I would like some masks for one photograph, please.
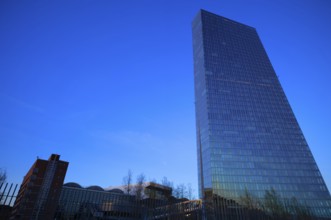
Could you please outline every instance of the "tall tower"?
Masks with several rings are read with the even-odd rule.
[[[254,28],[208,12],[201,10],[192,23],[193,37],[194,69],[195,101],[197,137],[199,192],[202,199],[209,192],[222,198],[240,203],[240,199],[247,191],[255,197],[263,199],[267,190],[273,190],[282,198],[296,198],[300,204],[306,205],[317,216],[331,217],[331,197],[310,150],[258,35]]]

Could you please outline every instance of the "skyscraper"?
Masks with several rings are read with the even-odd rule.
[[[247,191],[256,197],[263,199],[266,191],[272,189],[282,198],[295,198],[302,204],[306,205],[315,215],[323,217],[331,217],[331,197],[310,150],[267,55],[255,29],[251,27],[211,13],[201,10],[192,23],[193,37],[194,75],[198,163],[199,189],[200,197],[204,197],[207,191],[222,198],[236,201],[240,204],[240,198]]]

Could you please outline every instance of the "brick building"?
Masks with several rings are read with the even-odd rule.
[[[48,160],[38,159],[35,162],[24,177],[23,181],[13,208],[11,219],[44,219],[42,220],[52,219],[56,210],[61,190],[68,166],[68,162],[59,160],[60,155],[52,154]]]

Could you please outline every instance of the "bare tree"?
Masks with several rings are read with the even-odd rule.
[[[287,200],[287,203],[285,207],[288,211],[290,213],[298,217],[298,219],[306,220],[310,220],[314,218],[309,207],[309,206],[303,204],[299,202],[296,198],[297,197],[292,197],[291,199]]]
[[[177,186],[173,188],[172,195],[177,198],[180,198],[180,191],[178,185]]]
[[[137,176],[137,179],[136,184],[134,188],[135,193],[136,197],[136,199],[141,200],[143,198],[144,184],[146,180],[146,178],[144,174],[142,172],[141,174]]]
[[[172,195],[177,198],[186,198],[190,200],[194,199],[194,189],[193,189],[191,184],[189,182],[186,186],[185,184],[180,184],[175,187],[174,186],[173,182],[170,181],[166,178],[168,177],[163,177],[162,181],[161,179],[161,184],[168,187],[172,188]]]
[[[166,178],[168,177],[163,177],[162,181],[161,179],[161,184],[168,187],[173,188],[174,188],[174,186],[173,182],[170,181]]]
[[[174,193],[173,193],[176,198],[186,198],[187,194],[186,188],[185,184],[179,184],[179,186],[178,184],[174,190]]]
[[[149,178],[149,182],[152,182],[157,184],[158,183],[157,179],[153,178]]]
[[[273,218],[278,219],[285,219],[289,214],[285,208],[284,204],[282,200],[275,190],[272,187],[270,190],[266,190],[265,192],[264,199],[264,207],[267,212],[271,214]]]
[[[132,172],[129,168],[127,175],[128,176],[123,177],[123,184],[124,190],[126,194],[131,194],[132,192]]]
[[[186,185],[188,186],[186,187],[187,191],[186,193],[187,197],[189,200],[193,200],[194,198],[194,194],[193,196],[194,192],[194,191],[190,183]]]
[[[241,197],[240,195],[240,200],[241,204],[245,206],[246,208],[250,209],[254,209],[259,208],[259,199],[257,198],[248,191],[246,187],[244,193]]]

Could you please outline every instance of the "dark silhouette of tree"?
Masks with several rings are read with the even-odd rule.
[[[190,200],[194,199],[194,189],[193,189],[191,184],[189,182],[187,185],[183,184],[180,184],[175,187],[174,186],[173,182],[168,180],[167,177],[163,177],[162,181],[161,179],[161,184],[168,187],[172,188],[172,195],[177,198],[186,198]]]
[[[137,176],[136,185],[134,187],[134,191],[137,199],[139,200],[143,199],[144,185],[144,184],[146,180],[146,178],[144,174],[143,173]]]
[[[268,219],[273,220],[311,220],[315,219],[313,214],[310,208],[306,205],[299,202],[295,197],[290,198],[281,198],[277,192],[272,188],[270,190],[266,190],[263,200],[256,197],[250,192],[246,188],[242,196],[240,196],[239,203],[244,207],[251,211],[247,213],[252,213],[253,219],[262,211],[269,216]],[[261,214],[260,216],[264,218]]]
[[[246,187],[244,193],[241,197],[240,195],[240,203],[244,206],[249,209],[256,209],[260,208],[261,203],[258,198],[251,194],[247,189]]]
[[[161,179],[161,184],[165,186],[169,187],[173,189],[174,187],[174,186],[173,182],[170,181],[166,178],[168,177],[163,177],[162,181]]]
[[[314,219],[310,209],[307,205],[302,204],[294,197],[290,198],[292,199],[287,200],[286,205],[287,210],[293,215],[297,217],[297,219],[304,220],[310,220]]]
[[[132,192],[132,172],[129,168],[127,175],[128,176],[123,177],[123,182],[124,192],[127,194],[131,194]]]
[[[187,189],[185,185],[186,184],[180,184],[175,187],[177,188],[174,188],[173,193],[173,195],[177,198],[186,198],[187,196]]]
[[[284,204],[284,203],[280,197],[277,193],[272,187],[270,190],[266,190],[265,192],[264,199],[263,207],[267,213],[268,213],[271,215],[272,219],[286,219],[290,217],[290,214]]]
[[[191,200],[195,199],[194,196],[194,191],[190,183],[189,184],[188,183],[186,188],[187,190],[186,195],[189,200]]]

